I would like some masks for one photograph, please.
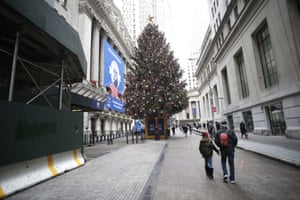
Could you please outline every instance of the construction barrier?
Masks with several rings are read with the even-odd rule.
[[[4,166],[0,167],[0,199],[6,196],[14,193],[23,189],[27,188],[40,182],[63,173],[72,169],[79,167],[85,163],[83,156],[79,149],[77,150],[69,151],[52,155],[49,155],[45,157],[30,160]]]

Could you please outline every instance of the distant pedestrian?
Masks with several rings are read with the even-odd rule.
[[[192,133],[192,126],[190,124],[188,125],[190,136]]]
[[[227,160],[228,158],[228,160],[230,175],[229,174],[230,183],[234,184],[235,182],[235,173],[234,158],[235,148],[237,144],[238,140],[233,130],[227,128],[227,124],[226,121],[222,121],[224,122],[221,122],[221,126],[218,132],[216,133],[215,142],[218,147],[220,147],[221,155],[221,162],[223,173],[223,178],[224,182],[228,181]]]
[[[173,137],[175,134],[175,125],[173,125],[171,129],[172,129]]]
[[[141,141],[143,139],[141,133],[141,122],[138,120],[136,120],[135,123],[135,131],[136,137],[137,139],[140,134],[141,136]]]
[[[183,124],[182,127],[183,131],[185,135],[186,138],[187,136],[188,128],[186,124]]]
[[[208,131],[203,134],[203,138],[200,141],[199,146],[199,150],[205,161],[205,171],[208,178],[213,179],[213,169],[214,171],[212,159],[213,153],[213,149],[218,155],[219,153],[219,151],[213,142],[209,137]]]
[[[214,138],[215,136],[215,132],[216,134],[215,128],[212,126],[214,125],[210,125],[208,129],[208,132],[211,138]]]
[[[216,123],[216,130],[218,131],[220,128],[220,124],[217,120],[215,123]]]
[[[242,139],[244,135],[246,139],[248,138],[247,129],[246,131],[245,123],[242,121],[241,120],[240,127],[241,137]]]

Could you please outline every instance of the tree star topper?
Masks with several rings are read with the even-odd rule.
[[[154,23],[153,22],[154,17],[150,15],[149,14],[147,19],[150,23]]]

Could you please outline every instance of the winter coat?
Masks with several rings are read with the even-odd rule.
[[[220,147],[221,152],[234,152],[237,144],[238,140],[234,131],[225,127],[221,127],[217,132],[215,138],[215,144],[219,147]],[[226,132],[228,135],[228,146],[226,147],[222,147],[220,143],[220,134]]]
[[[138,119],[135,123],[135,131],[139,133],[140,131],[141,133],[141,123]]]
[[[209,157],[211,157],[213,154],[213,150],[217,152],[218,154],[219,152],[219,151],[215,145],[214,144],[212,140],[208,137],[203,137],[200,141],[199,146],[199,150],[202,155],[204,158]]]

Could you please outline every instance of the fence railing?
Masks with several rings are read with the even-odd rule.
[[[93,132],[89,130],[83,132],[83,145],[91,145],[99,143],[106,141],[108,145],[113,144],[113,140],[116,139],[123,137],[126,137],[126,140],[128,144],[130,139],[131,139],[133,144],[136,139],[136,144],[138,141],[138,137],[140,136],[142,141],[144,139],[143,135],[145,134],[143,133],[137,135],[132,131],[125,131],[121,130],[117,131],[95,131]]]

